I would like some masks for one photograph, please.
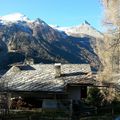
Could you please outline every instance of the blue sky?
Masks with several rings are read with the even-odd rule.
[[[102,17],[102,8],[100,3],[99,0],[0,0],[0,16],[8,14],[13,13],[19,12],[26,15],[27,16],[31,19],[34,19],[39,18],[45,21],[46,23],[55,25],[64,26],[71,26],[78,25],[84,22],[84,20],[86,20],[90,23],[96,28],[100,30],[102,30],[102,23],[101,25]]]

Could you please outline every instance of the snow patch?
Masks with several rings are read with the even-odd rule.
[[[7,22],[11,22],[24,21],[29,21],[29,19],[24,15],[20,13],[14,13],[12,14],[7,15],[3,16],[0,16],[0,19],[1,23]]]

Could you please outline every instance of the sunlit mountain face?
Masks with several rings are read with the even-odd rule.
[[[53,63],[57,62],[66,63],[88,63],[90,64],[92,69],[94,70],[98,70],[102,66],[101,59],[99,52],[103,47],[103,39],[104,35],[93,27],[86,21],[80,25],[66,28],[67,27],[60,27],[52,25],[49,25],[40,19],[39,18],[35,20],[30,20],[27,16],[23,15],[20,13],[16,13],[12,14],[3,16],[0,17],[0,66],[3,67],[3,60],[4,62],[4,66],[10,65],[11,64],[20,62],[24,62],[24,61],[26,57],[34,59],[35,63]]]

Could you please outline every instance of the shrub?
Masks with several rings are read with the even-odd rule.
[[[95,88],[90,88],[88,92],[88,96],[86,100],[87,103],[93,106],[99,107],[97,106],[102,106],[104,97],[103,95],[97,87],[93,87]]]

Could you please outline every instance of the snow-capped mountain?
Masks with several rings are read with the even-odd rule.
[[[83,25],[75,27],[65,28],[64,29],[57,26],[58,27],[52,27],[39,18],[35,20],[31,20],[27,17],[26,16],[19,13],[15,13],[13,14],[2,16],[0,18],[0,66],[2,66],[4,60],[6,65],[18,62],[23,62],[26,57],[28,57],[34,59],[35,63],[52,63],[56,62],[67,63],[88,63],[90,64],[92,68],[98,70],[101,63],[100,58],[97,54],[99,49],[98,45],[99,43],[101,44],[102,39],[98,36],[103,36],[102,34],[92,27],[87,22]],[[96,34],[96,37],[93,35]],[[2,46],[4,45],[5,47]],[[7,58],[6,60],[4,59]]]
[[[99,38],[103,38],[104,36],[101,32],[97,30],[86,21],[80,25],[75,26],[71,27],[60,27],[56,25],[57,26],[51,25],[51,28],[52,26],[55,30],[56,29],[60,31],[64,31],[67,35],[71,36],[82,37],[85,35],[89,35],[90,36]]]
[[[24,15],[20,13],[15,13],[13,14],[6,15],[4,16],[0,16],[0,22],[3,23],[7,23],[12,22],[12,23],[16,22],[23,21],[29,22],[30,20]]]

